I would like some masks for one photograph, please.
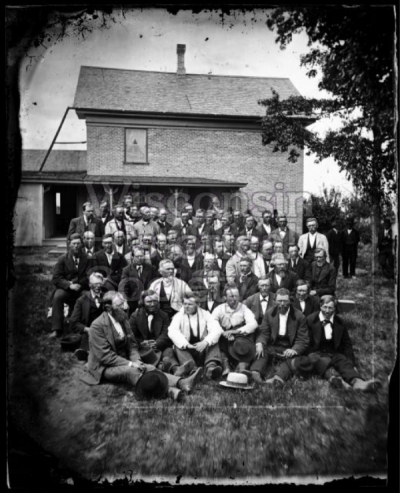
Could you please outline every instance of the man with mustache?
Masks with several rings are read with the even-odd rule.
[[[275,242],[276,241],[282,241],[283,249],[283,253],[288,253],[289,244],[297,244],[299,239],[299,235],[294,231],[287,227],[287,217],[284,215],[280,215],[278,218],[278,225],[279,225],[278,229],[274,230],[270,236],[270,239]]]
[[[185,379],[161,372],[152,365],[146,364],[141,361],[138,344],[129,326],[127,312],[128,306],[124,296],[120,293],[111,290],[103,296],[104,312],[91,325],[89,332],[89,345],[88,374],[82,378],[86,383],[94,385],[98,384],[102,381],[117,383],[125,382],[131,385],[135,388],[139,387],[142,394],[146,396],[160,398],[167,395],[175,400],[182,399],[181,391],[189,394],[199,380],[199,375],[195,373],[190,377]],[[166,386],[164,383],[167,378]]]
[[[236,277],[240,275],[240,260],[245,256],[246,256],[250,249],[250,239],[245,236],[239,236],[236,241],[236,245],[237,249],[236,253],[229,259],[226,265],[226,276],[228,280],[229,278],[233,282]]]
[[[329,251],[329,244],[326,236],[318,232],[317,233],[318,223],[315,218],[307,218],[306,225],[309,231],[308,233],[301,235],[298,241],[299,253],[300,257],[311,263],[314,261],[314,253],[317,248],[323,248],[327,252]],[[327,262],[329,262],[329,255],[327,254]]]
[[[287,289],[290,293],[294,294],[296,284],[298,277],[295,273],[288,270],[288,262],[285,258],[283,254],[274,254],[274,269],[267,275],[271,280],[271,292],[276,293],[278,289],[283,288]]]
[[[98,248],[100,244],[100,240],[104,233],[104,225],[101,220],[94,216],[94,208],[91,202],[85,202],[83,205],[83,213],[80,217],[72,219],[70,223],[67,235],[67,246],[72,234],[78,234],[82,237],[85,231],[91,231],[94,235]]]
[[[314,257],[315,261],[311,267],[311,276],[310,285],[311,289],[310,294],[312,296],[318,295],[320,297],[324,295],[334,295],[336,288],[336,278],[337,274],[335,269],[332,264],[327,263],[327,254],[325,250],[321,248],[315,250]]]
[[[277,385],[281,385],[293,375],[296,371],[297,364],[296,359],[305,353],[309,344],[309,338],[306,319],[302,313],[290,305],[290,294],[288,290],[284,288],[280,288],[276,293],[276,306],[271,309],[266,311],[261,325],[256,336],[256,359],[251,368],[251,372],[258,372],[260,375],[254,375],[257,382],[265,375],[265,371],[269,362],[274,358],[281,362],[277,368],[274,376],[266,381],[267,384]]]
[[[308,284],[305,280],[299,279],[296,283],[295,297],[292,301],[292,306],[301,311],[305,317],[319,310],[319,302],[317,296],[310,296],[310,288]]]
[[[105,228],[105,234],[113,235],[117,231],[121,231],[124,233],[125,237],[129,236],[132,238],[138,236],[134,229],[133,224],[125,219],[125,214],[123,205],[117,204],[114,208],[114,216],[111,220],[106,223]]]
[[[311,265],[306,261],[299,256],[299,249],[297,245],[293,244],[294,245],[289,245],[289,262],[288,266],[289,270],[297,274],[300,279],[310,280],[311,276]]]
[[[260,234],[260,241],[262,242],[270,238],[271,235],[274,230],[274,227],[272,223],[272,212],[267,210],[265,210],[262,214],[262,219],[263,221],[257,228]]]

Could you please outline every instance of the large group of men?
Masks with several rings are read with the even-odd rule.
[[[300,236],[287,226],[287,218],[283,215],[276,217],[266,209],[258,225],[254,216],[238,211],[222,212],[216,200],[208,210],[193,210],[192,204],[185,204],[178,218],[172,224],[167,221],[167,210],[144,206],[138,208],[129,196],[110,211],[107,201],[100,204],[101,217],[95,217],[93,205],[88,202],[83,205],[83,216],[71,220],[67,237],[68,251],[57,260],[53,273],[54,289],[51,296],[51,336],[75,343],[75,355],[86,367],[84,382],[95,385],[102,381],[125,382],[133,386],[139,396],[158,398],[167,396],[179,401],[204,378],[221,380],[233,372],[244,374],[253,383],[280,386],[293,376],[314,374],[329,381],[332,386],[371,391],[380,383],[373,380],[364,380],[357,369],[352,344],[345,322],[337,313],[336,282],[341,253],[344,277],[354,276],[359,238],[352,218],[347,218],[345,231],[338,231],[335,224],[327,236],[318,232],[318,222],[314,217],[306,220],[308,232]],[[267,378],[272,363],[273,375]]]

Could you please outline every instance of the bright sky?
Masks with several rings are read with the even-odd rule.
[[[67,107],[72,106],[81,65],[141,70],[175,72],[177,64],[176,44],[186,44],[185,64],[187,73],[273,77],[288,77],[303,96],[324,97],[323,93],[318,90],[318,80],[307,78],[305,68],[300,67],[300,55],[307,52],[307,36],[297,35],[286,50],[282,51],[275,42],[276,35],[266,27],[267,10],[257,10],[251,13],[224,16],[223,22],[217,12],[194,14],[190,11],[181,11],[175,16],[162,9],[136,9],[125,13],[125,17],[115,10],[116,23],[109,22],[110,29],[100,29],[101,19],[88,22],[87,26],[94,26],[92,33],[85,33],[84,39],[70,31],[57,43],[50,42],[46,47],[32,48],[28,55],[36,55],[36,62],[29,63],[28,58],[21,67],[20,78],[21,100],[20,125],[25,149],[48,149]],[[315,165],[313,158],[305,156],[305,169],[304,192],[320,193],[323,185],[340,187],[344,193],[352,192],[352,185],[331,159]],[[58,141],[86,141],[85,124],[71,111],[58,137]],[[85,149],[86,145],[56,145],[53,149]]]

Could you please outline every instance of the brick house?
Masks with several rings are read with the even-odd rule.
[[[73,107],[79,118],[85,120],[87,131],[87,151],[51,151],[43,170],[39,172],[46,151],[23,150],[22,181],[16,208],[16,245],[43,245],[49,238],[65,236],[71,218],[81,214],[81,206],[89,198],[97,208],[101,199],[110,198],[115,203],[128,193],[132,194],[135,202],[166,206],[171,216],[175,215],[185,201],[189,201],[196,207],[208,208],[213,196],[218,196],[222,209],[239,208],[243,211],[249,209],[257,216],[266,208],[287,213],[289,225],[301,233],[302,223],[303,171],[303,155],[296,164],[289,163],[286,153],[272,153],[272,146],[262,146],[260,118],[265,110],[257,101],[270,96],[273,88],[282,99],[299,94],[289,79],[274,78],[186,74],[184,66],[185,45],[178,45],[178,71],[174,73],[113,69],[81,66]]]

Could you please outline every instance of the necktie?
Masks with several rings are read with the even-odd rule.
[[[137,266],[137,272],[139,277],[141,277],[142,271],[142,266]]]
[[[95,296],[94,300],[97,308],[101,307],[100,306],[100,303],[99,296]]]
[[[77,257],[74,258],[75,267],[78,271],[79,262],[79,258]]]
[[[92,257],[92,253],[91,250],[87,250],[87,255],[90,259]]]

